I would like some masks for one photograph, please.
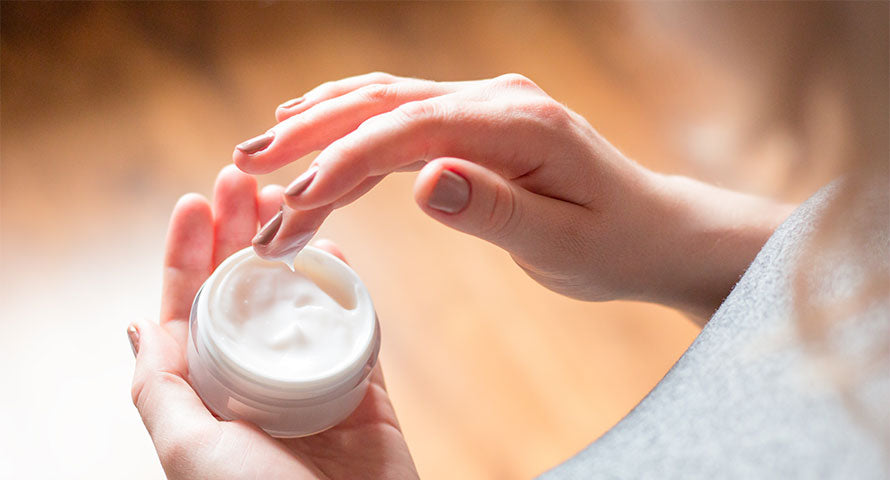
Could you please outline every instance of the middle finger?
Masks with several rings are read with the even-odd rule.
[[[214,243],[213,264],[214,268],[230,255],[244,247],[248,246],[257,229],[257,182],[252,176],[247,175],[231,165],[222,169],[217,179],[214,190],[213,206],[214,226]]]
[[[238,146],[233,153],[233,160],[240,169],[250,174],[263,174],[268,173],[296,160],[313,151],[320,150],[353,131],[367,119],[392,110],[406,103],[448,94],[461,87],[459,83],[440,83],[428,81],[411,80],[390,84],[377,84],[365,86],[335,98],[319,103],[300,114],[289,118],[275,126],[261,137],[272,134],[272,142],[263,147],[268,142],[255,142],[253,148],[250,140]]]

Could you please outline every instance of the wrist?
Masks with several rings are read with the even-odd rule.
[[[655,208],[651,211],[657,216],[658,234],[651,236],[654,243],[649,248],[661,253],[652,269],[651,284],[646,292],[641,292],[642,299],[671,306],[691,314],[703,324],[713,313],[732,289],[764,244],[793,208],[764,198],[723,189],[682,176],[671,176],[653,173],[650,181],[653,186]]]

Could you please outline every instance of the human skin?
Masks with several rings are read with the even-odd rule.
[[[635,299],[679,307],[703,324],[724,298],[791,207],[679,177],[654,173],[631,161],[599,135],[583,118],[556,102],[525,77],[514,74],[476,82],[431,82],[376,73],[327,83],[278,108],[272,133],[238,146],[233,157],[239,168],[250,173],[267,173],[316,150],[322,150],[307,174],[291,185],[292,196],[276,185],[257,192],[256,180],[232,167],[224,168],[217,181],[212,205],[196,194],[185,195],[174,209],[168,234],[160,324],[139,321],[128,330],[138,353],[132,395],[169,478],[417,478],[417,473],[386,392],[379,364],[365,399],[349,419],[330,430],[304,439],[282,440],[272,438],[254,426],[240,421],[222,422],[214,418],[188,384],[185,352],[190,306],[197,289],[223,259],[252,242],[259,255],[273,258],[301,248],[334,209],[357,199],[391,172],[419,169],[414,198],[423,211],[443,224],[502,246],[525,272],[548,289],[583,300]],[[342,257],[331,243],[318,245]],[[256,237],[258,223],[271,223]],[[284,200],[281,219],[272,221]]]
[[[136,359],[132,398],[152,439],[165,472],[170,479],[311,478],[417,478],[416,471],[387,392],[379,362],[372,375],[367,394],[355,411],[343,422],[322,433],[299,439],[275,439],[251,424],[241,421],[220,421],[210,413],[187,381],[186,346],[190,308],[197,290],[219,263],[231,254],[249,245],[259,223],[268,221],[279,209],[282,186],[267,186],[258,193],[255,179],[230,166],[221,171],[215,185],[213,205],[198,194],[187,194],[179,200],[172,214],[166,244],[160,322],[142,321],[132,324],[128,330]],[[342,253],[331,242],[319,241],[316,245],[343,259]]]
[[[424,212],[444,224],[503,247],[529,276],[549,289],[574,298],[591,301],[626,299],[659,303],[685,311],[700,324],[706,322],[792,207],[708,185],[688,178],[655,173],[630,160],[598,134],[586,120],[550,97],[532,81],[516,73],[481,81],[441,82],[404,78],[378,72],[326,83],[298,98],[280,105],[276,112],[277,124],[264,134],[238,146],[232,155],[235,164],[252,175],[271,172],[316,150],[321,150],[306,172],[286,190],[284,220],[267,229],[253,246],[259,255],[270,258],[291,254],[304,245],[334,209],[358,199],[391,172],[419,170],[413,197]]]

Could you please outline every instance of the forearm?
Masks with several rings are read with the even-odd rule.
[[[652,265],[651,290],[643,293],[644,299],[678,308],[694,316],[703,325],[731,290],[770,236],[795,207],[759,197],[723,189],[684,177],[653,174],[654,196],[659,206],[653,210],[660,226],[658,235],[652,239],[661,244],[651,247],[661,254],[658,262]]]

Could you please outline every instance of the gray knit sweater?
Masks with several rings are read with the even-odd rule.
[[[887,428],[890,411],[890,367],[885,360],[867,375],[855,378],[847,390],[825,375],[825,365],[843,364],[875,348],[889,346],[890,297],[859,315],[857,322],[844,322],[832,334],[837,347],[833,359],[824,365],[799,340],[792,314],[791,283],[795,265],[801,258],[803,241],[813,233],[818,216],[838,189],[833,183],[802,204],[773,234],[728,297],[684,355],[644,400],[609,432],[569,460],[542,475],[541,479],[636,478],[730,479],[799,478],[838,479],[890,479],[890,457]],[[869,207],[853,213],[856,221],[877,225],[869,235],[869,262],[890,262],[890,224],[887,187],[875,188]],[[821,258],[815,298],[833,298],[856,289],[862,270],[847,257]],[[844,402],[841,391],[851,394],[854,402]]]

